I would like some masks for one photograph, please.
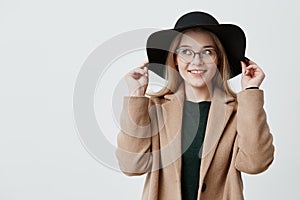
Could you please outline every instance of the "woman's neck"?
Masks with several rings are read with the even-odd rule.
[[[193,102],[210,101],[211,101],[212,93],[212,87],[205,85],[201,87],[194,87],[188,84],[185,84],[185,96],[186,100]]]

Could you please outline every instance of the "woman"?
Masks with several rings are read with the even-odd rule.
[[[159,31],[149,36],[147,44],[147,51],[150,65],[146,62],[141,66],[131,71],[126,77],[130,95],[124,98],[124,105],[121,117],[121,131],[118,136],[118,148],[116,153],[121,170],[126,174],[131,176],[147,174],[142,199],[173,199],[195,199],[204,200],[232,199],[236,200],[244,199],[241,172],[252,174],[257,174],[266,170],[273,161],[274,149],[272,137],[266,119],[266,115],[263,106],[263,92],[259,87],[265,76],[261,68],[254,63],[244,57],[245,47],[245,34],[238,26],[227,24],[220,24],[211,15],[201,12],[192,12],[184,15],[177,22],[174,29]],[[159,75],[168,80],[166,87],[156,93],[147,94],[152,98],[145,97],[148,81],[148,67]],[[242,70],[242,91],[236,94],[231,90],[227,84],[228,79],[238,75]]]

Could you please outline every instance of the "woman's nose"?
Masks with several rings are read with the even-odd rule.
[[[191,63],[192,64],[196,65],[200,65],[204,64],[203,61],[203,60],[200,55],[201,54],[197,53],[194,55],[194,57]]]

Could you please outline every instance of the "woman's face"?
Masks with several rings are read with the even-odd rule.
[[[201,31],[188,31],[184,33],[176,51],[177,51],[177,55],[176,59],[178,67],[179,73],[185,82],[186,86],[190,86],[196,88],[206,87],[212,80],[216,72],[217,68],[217,58],[216,47],[211,37],[208,33]]]

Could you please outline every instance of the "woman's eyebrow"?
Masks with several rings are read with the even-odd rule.
[[[191,47],[193,46],[187,45],[179,45],[179,47]]]
[[[205,45],[207,46],[203,46],[203,48],[215,48],[215,46],[211,45]]]

